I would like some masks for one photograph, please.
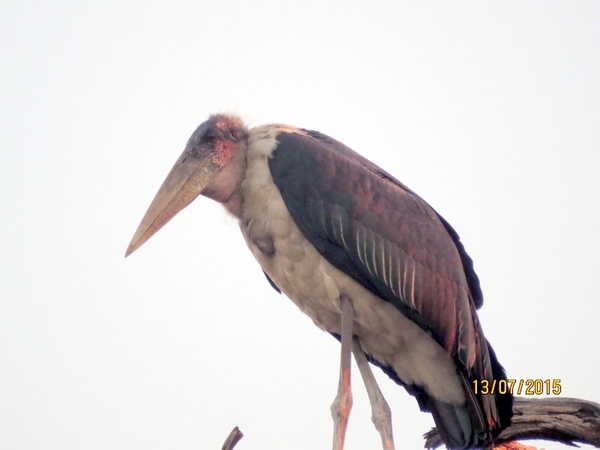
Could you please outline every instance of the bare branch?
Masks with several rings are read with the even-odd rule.
[[[523,439],[538,439],[554,441],[573,446],[577,443],[587,444],[600,448],[600,404],[584,400],[572,398],[533,398],[515,397],[514,412],[512,423],[508,428],[502,431],[496,440],[496,444],[500,444]],[[423,436],[426,438],[425,448],[433,449],[443,444],[436,428],[434,428]]]
[[[222,450],[232,450],[239,441],[243,436],[243,434],[237,426],[233,428],[233,429],[228,436],[224,443],[222,447]]]

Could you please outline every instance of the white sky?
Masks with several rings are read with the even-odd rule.
[[[0,15],[0,196],[2,223],[0,265],[0,449],[218,449],[234,424],[247,434],[238,449],[330,448],[332,426],[328,409],[337,387],[339,345],[269,286],[244,244],[235,222],[209,199],[199,199],[126,261],[122,255],[150,201],[195,127],[213,112],[236,111],[253,124],[285,122],[322,131],[346,143],[398,177],[433,205],[460,233],[475,263],[486,297],[480,316],[486,333],[511,378],[562,379],[563,395],[600,401],[598,318],[600,250],[600,3],[596,1],[406,2],[232,2],[28,2],[4,1]],[[402,389],[380,376],[382,388],[393,410],[397,448],[422,448],[422,435],[434,423]],[[354,373],[355,404],[347,439],[347,450],[380,447],[361,379]]]

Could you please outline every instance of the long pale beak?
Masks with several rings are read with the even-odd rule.
[[[198,196],[221,169],[219,165],[215,164],[210,155],[203,157],[192,156],[186,149],[181,155],[166,178],[149,207],[129,245],[125,254],[126,257],[132,253],[142,245],[177,214],[194,200]]]

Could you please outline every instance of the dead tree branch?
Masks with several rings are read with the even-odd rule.
[[[554,441],[573,446],[577,443],[588,444],[600,449],[600,404],[584,400],[572,398],[533,398],[515,397],[514,412],[511,426],[501,432],[496,441],[496,445],[518,440],[537,439]],[[443,444],[436,428],[434,428],[423,436],[426,440],[425,447],[432,450]]]
[[[237,426],[230,432],[222,447],[222,450],[232,450],[239,441],[243,436],[243,434],[239,429]]]

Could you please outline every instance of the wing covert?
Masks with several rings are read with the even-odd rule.
[[[390,302],[406,316],[427,332],[462,366],[460,370],[468,380],[506,378],[484,336],[475,311],[482,303],[482,294],[471,261],[453,228],[424,201],[392,176],[349,148],[327,136],[302,129],[300,132],[282,132],[277,138],[278,144],[268,161],[271,174],[294,221],[304,235],[329,263],[381,298]],[[503,396],[497,400],[506,406],[500,410],[508,416],[499,417],[495,396],[482,396],[479,400],[492,429],[510,422],[512,398]]]
[[[473,304],[458,250],[444,224],[432,208],[393,177],[341,144],[329,138],[325,141],[313,136],[294,133],[282,133],[278,138],[279,144],[269,162],[271,173],[295,222],[306,237],[331,264],[349,275],[364,287],[393,304],[404,314],[434,336],[438,342],[461,361],[466,369],[473,367],[476,333],[473,322]]]

